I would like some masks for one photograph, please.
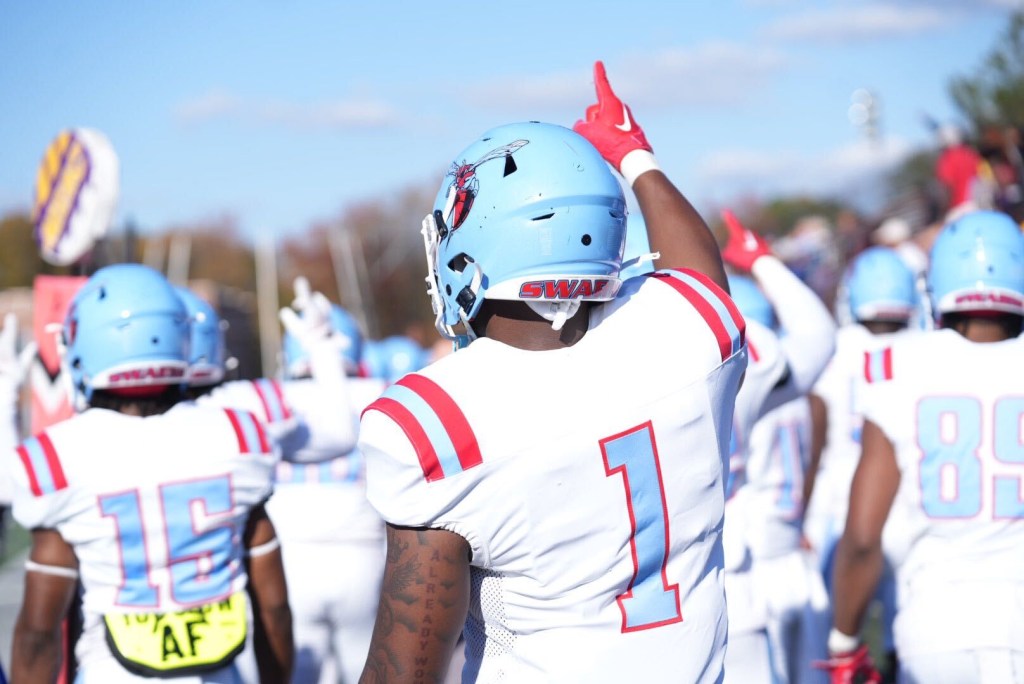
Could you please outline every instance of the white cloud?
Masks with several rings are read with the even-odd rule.
[[[237,113],[240,107],[240,102],[235,96],[222,89],[215,89],[205,94],[179,104],[175,111],[175,116],[181,123],[194,123],[219,118],[223,118]]]
[[[260,105],[254,112],[257,119],[264,122],[281,124],[298,129],[331,128],[370,128],[388,126],[397,122],[398,117],[392,108],[382,102],[369,100],[353,100],[321,103],[312,105],[300,105],[284,102],[271,102]]]
[[[755,190],[766,195],[780,193],[831,193],[865,177],[885,172],[906,158],[914,149],[910,142],[894,136],[876,144],[860,141],[820,153],[813,154],[783,150],[766,150],[758,151],[727,149],[708,155],[698,161],[694,171],[700,186],[716,188],[717,195],[727,195]]]
[[[788,64],[782,52],[772,48],[725,42],[709,42],[690,48],[670,48],[650,55],[626,57],[609,69],[609,80],[618,95],[633,106],[733,104],[744,101],[752,90],[764,85],[766,80]],[[462,99],[473,105],[495,109],[577,106],[581,102],[591,102],[595,98],[590,69],[557,72],[539,76],[519,75],[496,81],[459,87]]]
[[[322,129],[361,129],[391,126],[397,123],[399,117],[392,107],[383,102],[371,99],[352,99],[303,104],[284,101],[247,101],[224,90],[218,89],[182,103],[175,110],[175,118],[182,124],[195,124],[216,120],[238,120],[265,125],[281,126],[299,130]]]
[[[788,16],[768,25],[762,32],[766,37],[777,40],[790,40],[820,42],[848,42],[896,36],[915,35],[926,31],[951,25],[957,20],[959,12],[934,6],[877,3],[845,6],[829,10],[816,10]]]

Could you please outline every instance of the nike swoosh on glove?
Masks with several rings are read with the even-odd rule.
[[[880,684],[882,680],[880,673],[876,669],[870,656],[866,645],[862,645],[853,651],[846,653],[833,655],[826,661],[816,661],[811,664],[816,668],[827,671],[831,684]]]
[[[720,212],[728,232],[728,240],[722,251],[722,258],[724,262],[733,268],[744,273],[749,273],[752,269],[754,262],[762,256],[771,255],[771,249],[765,240],[758,234],[744,227],[737,217],[730,210],[726,209]]]
[[[585,119],[575,122],[573,130],[588,140],[599,152],[605,160],[622,174],[621,161],[630,152],[637,150],[653,151],[643,131],[633,118],[630,108],[615,95],[608,81],[603,63],[597,60],[594,67],[594,79],[598,102],[586,108]]]

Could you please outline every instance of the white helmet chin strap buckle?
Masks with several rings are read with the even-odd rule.
[[[660,252],[654,252],[650,253],[642,254],[621,264],[621,270],[625,270],[632,266],[654,261],[655,260],[661,258]]]
[[[582,302],[578,300],[546,301],[529,301],[525,302],[533,311],[546,320],[552,323],[553,330],[557,331],[561,330],[567,320],[575,315],[578,311]]]

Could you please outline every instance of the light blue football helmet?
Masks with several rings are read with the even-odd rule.
[[[654,256],[651,251],[645,220],[640,212],[634,212],[627,215],[625,244],[620,278],[624,280],[641,275],[652,273],[654,269],[653,260]]]
[[[855,321],[884,321],[907,322],[914,314],[917,304],[917,293],[914,274],[894,250],[886,247],[877,246],[866,249],[857,256],[849,268],[846,280],[846,288],[851,315]]]
[[[776,330],[777,322],[773,307],[754,280],[749,276],[734,274],[729,274],[728,279],[731,297],[745,319],[756,321],[769,329]]]
[[[363,366],[368,376],[379,378],[392,383],[409,373],[419,370],[428,364],[430,357],[430,352],[419,345],[415,340],[403,335],[394,335],[381,340],[365,342],[363,352]]]
[[[625,203],[622,188],[596,149],[587,140],[565,127],[531,121],[503,126],[487,132],[454,159],[443,181],[431,214],[422,223],[428,266],[428,291],[436,317],[435,324],[442,336],[464,344],[473,339],[472,323],[485,299],[526,301],[557,328],[578,309],[580,301],[606,301],[614,298],[622,282],[619,277],[625,232]],[[453,328],[462,322],[468,335],[458,335]]]
[[[170,283],[157,271],[139,264],[117,264],[102,268],[89,278],[72,300],[63,325],[61,340],[63,360],[70,372],[78,404],[89,401],[97,388],[127,394],[151,394],[169,385],[184,383],[189,364],[190,333],[186,309]]]
[[[1007,215],[997,211],[975,211],[964,215],[943,227],[932,248],[928,277],[928,284],[936,317],[955,312],[1000,312],[1024,315],[1024,237],[1019,226]]]
[[[358,323],[350,313],[338,305],[332,305],[329,316],[332,332],[343,337],[347,343],[340,349],[345,369],[348,374],[354,376],[359,374],[363,351],[363,335]],[[308,377],[311,372],[309,354],[300,341],[286,330],[282,341],[285,371],[286,375],[291,378]]]
[[[203,387],[218,384],[223,380],[225,373],[225,352],[224,335],[219,317],[211,305],[186,287],[176,287],[175,290],[185,306],[191,330],[190,345],[190,365],[187,377],[187,385],[194,387]]]

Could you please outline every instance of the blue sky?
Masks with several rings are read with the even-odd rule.
[[[570,125],[593,100],[592,63],[603,58],[613,87],[632,108],[669,176],[702,208],[743,196],[769,197],[777,192],[854,192],[856,178],[934,141],[921,121],[923,113],[946,122],[957,116],[946,91],[949,77],[973,73],[1005,29],[1009,14],[1022,0],[902,0],[889,2],[782,0],[523,2],[473,3],[260,1],[74,2],[0,0],[0,213],[29,207],[35,172],[47,144],[64,128],[87,125],[107,133],[121,159],[121,193],[117,222],[131,215],[147,231],[232,215],[247,235],[286,236],[335,217],[355,202],[388,198],[408,185],[437,183],[448,164],[475,136],[494,125],[532,118]],[[872,145],[848,117],[852,93],[862,88],[875,92],[880,108],[880,140]]]

